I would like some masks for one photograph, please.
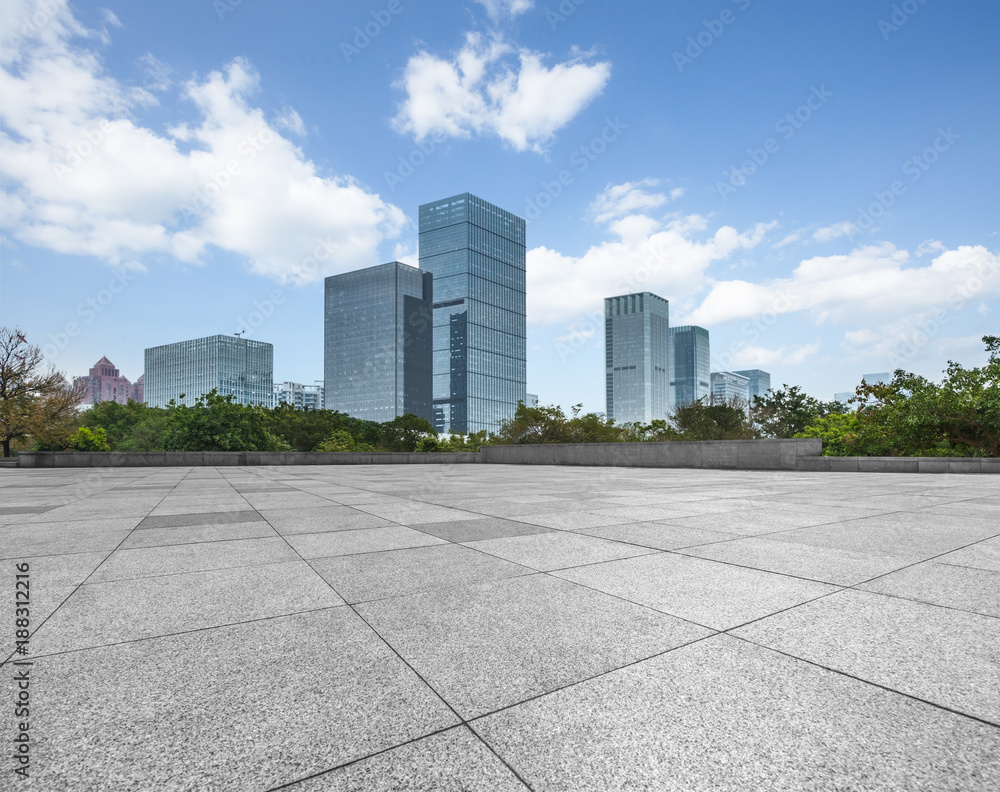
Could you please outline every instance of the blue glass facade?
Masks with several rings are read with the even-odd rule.
[[[525,224],[523,219],[467,193],[419,206],[419,259],[421,269],[434,274],[433,401],[435,429],[467,434],[483,430],[496,432],[500,420],[512,418],[518,402],[526,399]]]
[[[605,298],[606,403],[608,419],[619,423],[649,423],[653,420],[666,420],[669,409],[669,304],[667,300],[648,292]]]
[[[145,349],[145,402],[151,406],[164,407],[172,398],[178,404],[193,405],[198,397],[215,389],[222,395],[232,395],[237,403],[273,406],[273,344],[227,335],[216,335],[208,337],[175,343]]]
[[[742,370],[732,372],[749,378],[749,397],[759,396],[762,397],[771,389],[771,377],[770,373],[757,369],[752,370]]]
[[[750,378],[738,372],[711,372],[712,401],[717,404],[746,407],[750,400]]]
[[[695,326],[670,327],[671,350],[670,375],[670,385],[673,407],[677,408],[709,396],[711,392],[709,332],[703,328]]]
[[[326,408],[343,412],[360,419],[384,422],[409,412],[430,421],[433,416],[431,403],[433,278],[431,274],[398,261],[326,278],[325,283],[325,321],[324,370]]]

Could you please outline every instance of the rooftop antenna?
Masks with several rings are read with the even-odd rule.
[[[247,331],[238,331],[240,332],[235,332],[234,335],[238,337],[240,337]]]

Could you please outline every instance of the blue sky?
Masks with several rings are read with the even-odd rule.
[[[672,324],[697,323],[710,329],[715,368],[762,368],[822,399],[852,388],[863,373],[905,368],[937,379],[949,359],[980,365],[983,334],[1000,332],[1000,216],[995,186],[1000,163],[1000,5],[984,0],[793,2],[726,0],[629,4],[584,0],[457,0],[265,3],[261,0],[177,0],[161,3],[2,0],[0,322],[21,327],[59,369],[77,376],[105,354],[133,380],[142,372],[144,347],[239,329],[275,345],[275,379],[310,383],[322,376],[322,277],[396,259],[416,264],[418,204],[467,191],[528,218],[528,388],[546,402],[604,411],[602,297],[646,289],[670,300]]]

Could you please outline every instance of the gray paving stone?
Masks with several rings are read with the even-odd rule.
[[[614,526],[581,529],[577,533],[619,541],[662,550],[668,550],[723,541],[734,538],[732,534],[721,533],[697,528],[691,528],[673,523],[651,521],[653,522],[632,523]]]
[[[189,544],[127,549],[119,549],[112,553],[88,580],[88,584],[119,580],[247,566],[270,564],[299,560],[299,555],[280,537],[210,542],[205,547],[200,544]]]
[[[235,791],[268,789],[386,749],[457,723],[454,715],[352,612],[339,608],[50,657],[38,665],[32,704],[39,728],[34,731],[35,786],[48,790],[210,789]]]
[[[649,554],[656,551],[649,548],[644,548],[604,539],[565,532],[550,532],[535,535],[510,537],[471,542],[468,547],[538,570],[547,571]]]
[[[700,559],[667,553],[650,555],[556,572],[552,574],[718,630],[726,630],[837,590],[833,586]]]
[[[414,523],[410,526],[419,531],[453,542],[470,542],[488,539],[546,533],[551,530],[540,526],[494,517],[486,517],[474,519],[453,520],[444,522]]]
[[[385,527],[330,532],[287,535],[287,541],[303,558],[317,558],[358,554],[444,544],[445,541],[405,526],[392,525]]]
[[[736,630],[734,634],[810,661],[1000,725],[1000,632],[996,618],[850,589]]]
[[[516,777],[477,736],[464,726],[439,733],[289,787],[289,792],[469,792],[473,791],[524,792],[528,789]]]
[[[286,535],[351,530],[392,526],[397,524],[387,520],[349,507],[330,504],[324,507],[297,508],[272,510],[266,510],[260,513],[274,528],[279,534]]]
[[[408,501],[404,503],[380,503],[361,504],[354,507],[359,510],[400,524],[409,525],[436,523],[447,521],[462,521],[475,518],[475,514],[467,511]]]
[[[861,589],[913,599],[932,604],[965,610],[1000,618],[1000,571],[988,570],[930,562],[925,562],[885,576],[861,585]]]
[[[971,567],[996,571],[1000,571],[1000,539],[992,539],[940,556],[936,560],[940,563]]]
[[[41,523],[8,525],[3,527],[4,542],[0,542],[0,558],[15,558],[101,551],[110,551],[119,545],[139,521],[139,518],[110,518],[98,521]]]
[[[681,526],[746,536],[766,534],[797,528],[836,522],[845,518],[822,512],[783,510],[771,507],[746,509],[665,520]]]
[[[1000,730],[807,664],[720,635],[475,721],[471,724],[534,789],[610,792],[639,790],[844,790],[986,792],[1000,784]]]
[[[314,560],[312,565],[346,601],[352,603],[406,595],[473,582],[532,574],[536,571],[458,545],[449,544],[418,548]]]
[[[343,601],[302,561],[263,566],[243,567],[82,585],[40,629],[32,644],[32,652],[39,655],[118,643],[341,605]]]
[[[474,717],[709,635],[711,631],[543,574],[457,587],[412,597],[359,604],[358,611],[388,643],[464,717]]]
[[[232,511],[189,513],[170,515],[151,515],[142,520],[138,525],[138,529],[166,528],[205,525],[218,525],[232,523],[243,523],[263,519],[255,510],[233,510]]]
[[[242,539],[273,537],[278,535],[268,522],[261,520],[254,521],[161,528],[145,528],[132,532],[121,545],[122,549],[163,546]]]

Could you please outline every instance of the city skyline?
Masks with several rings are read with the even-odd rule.
[[[775,387],[794,383],[821,400],[859,384],[861,372],[905,368],[938,381],[949,358],[971,366],[986,360],[980,338],[995,331],[1000,285],[1000,239],[992,181],[1000,119],[998,8],[920,2],[899,21],[892,2],[802,6],[748,0],[630,6],[432,0],[421,7],[304,2],[295,7],[185,1],[160,5],[46,0],[3,8],[3,226],[0,241],[0,311],[5,325],[19,325],[60,371],[81,375],[103,354],[133,374],[141,370],[143,347],[235,331],[275,344],[278,382],[320,376],[323,355],[321,310],[324,277],[391,260],[417,265],[418,206],[465,189],[528,220],[526,259],[527,383],[543,401],[603,412],[603,297],[647,290],[668,297],[675,322],[712,328],[713,370],[769,370]]]

